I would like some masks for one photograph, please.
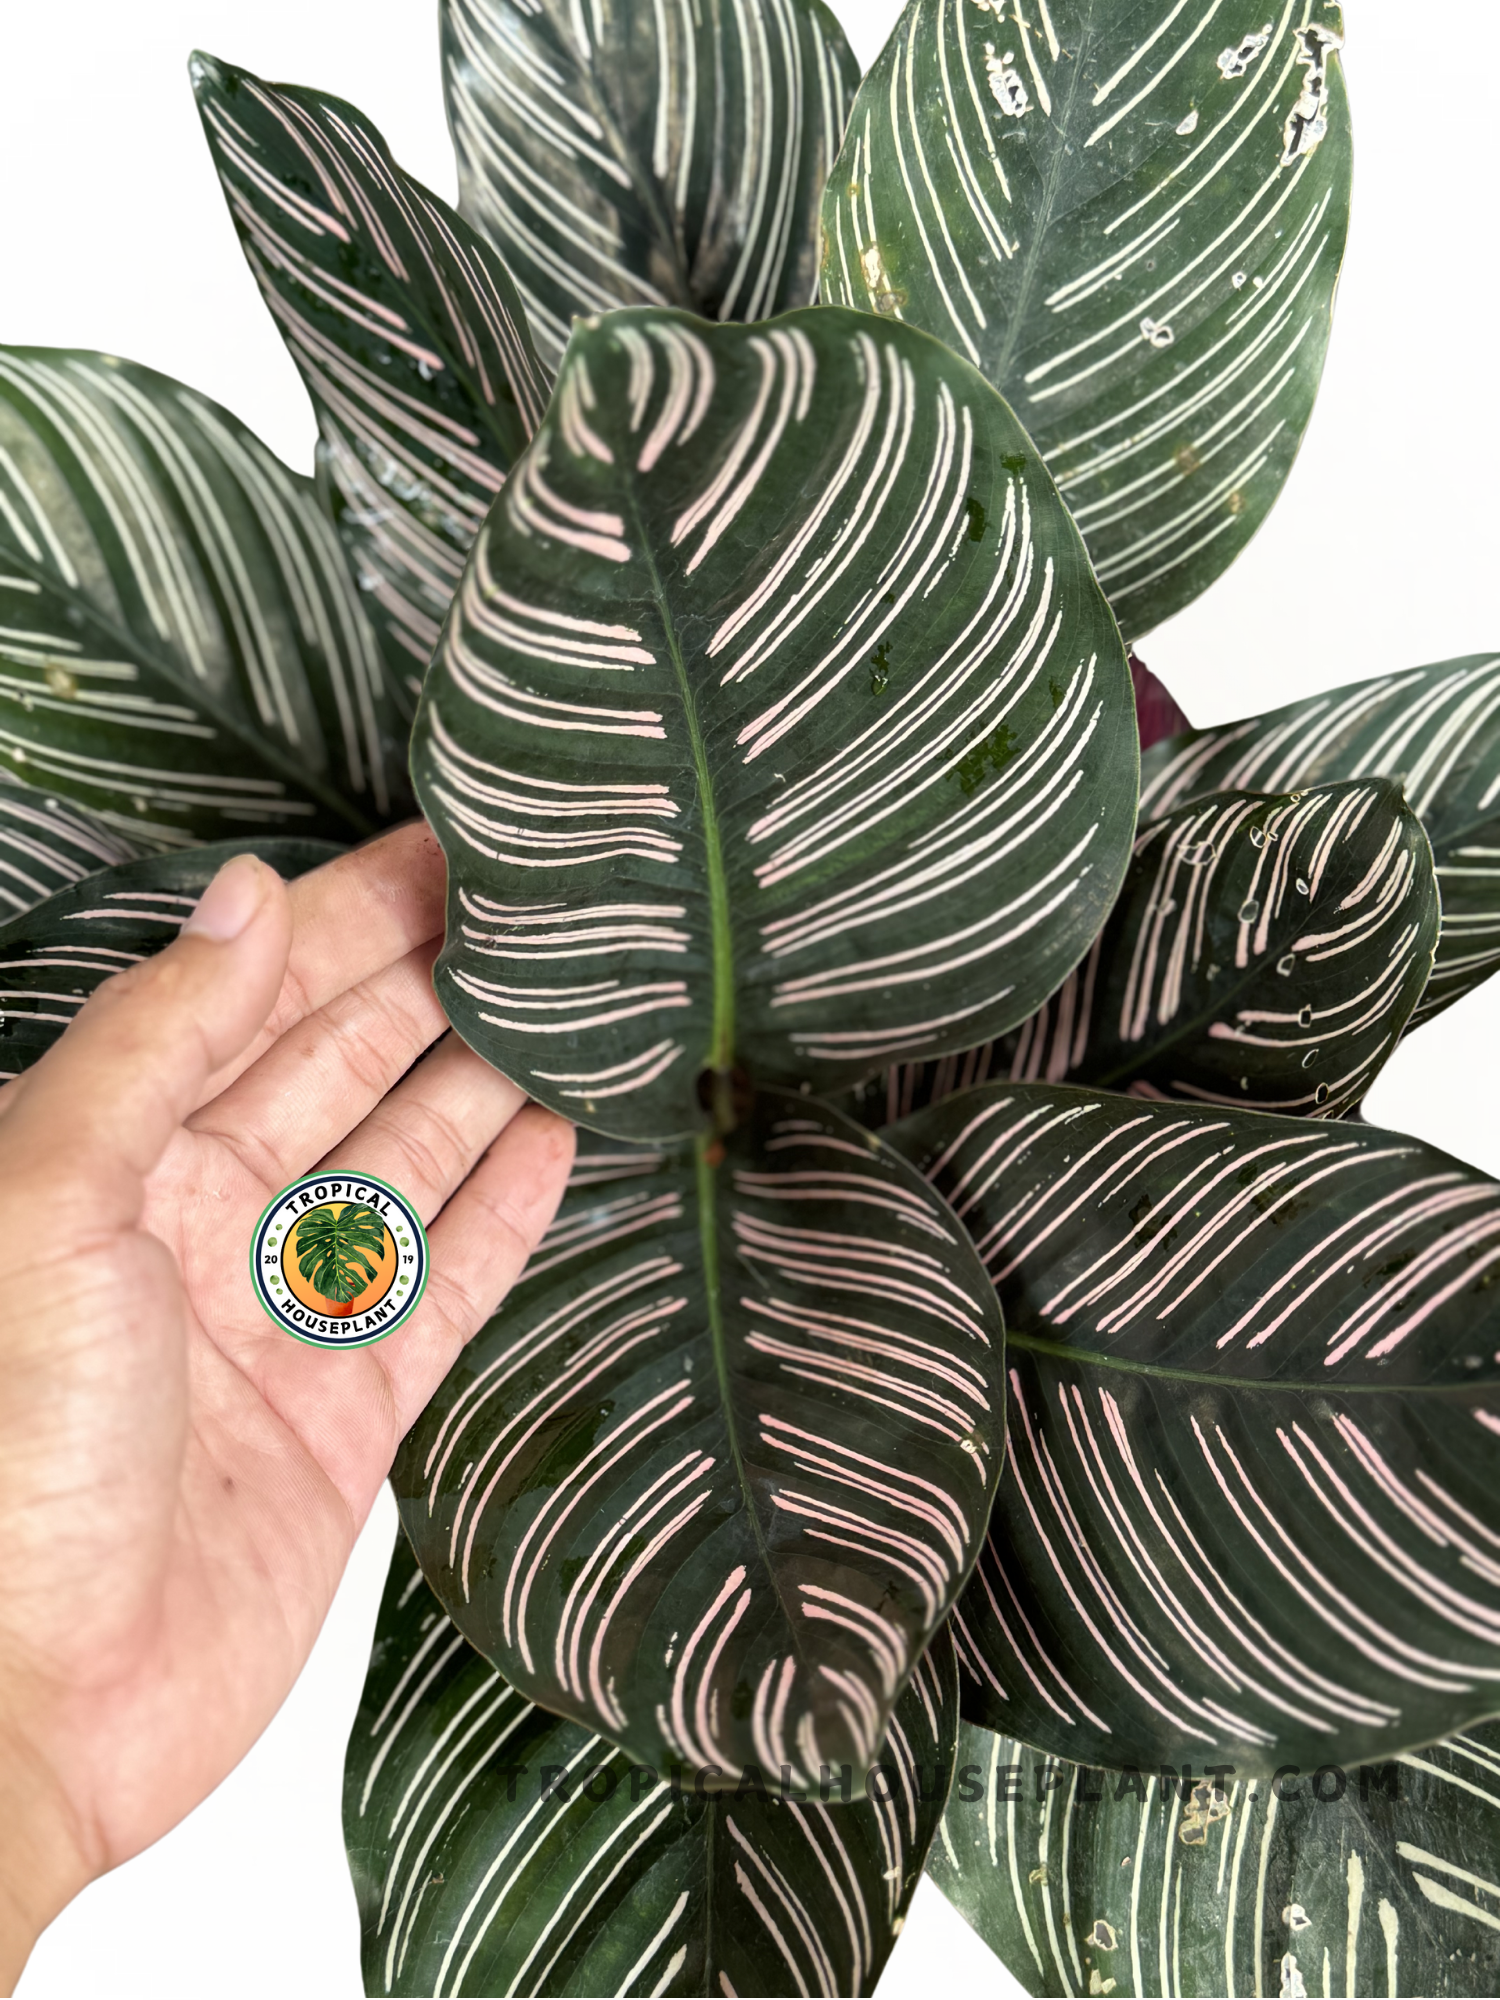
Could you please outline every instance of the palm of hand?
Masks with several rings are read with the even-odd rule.
[[[27,1194],[13,1176],[13,1281],[0,1309],[0,1343],[20,1327],[23,1363],[0,1427],[0,1464],[0,1508],[17,1526],[0,1553],[0,1674],[24,1689],[29,1755],[46,1770],[91,1870],[123,1860],[169,1828],[232,1768],[273,1715],[303,1664],[397,1443],[463,1344],[507,1290],[557,1202],[572,1146],[569,1131],[449,1036],[402,1082],[403,1073],[444,1031],[427,976],[441,910],[441,864],[426,834],[412,828],[296,885],[291,965],[269,1023],[202,1090],[129,1201],[107,1217],[81,1187],[39,1227],[26,1225]],[[389,1343],[344,1353],[307,1348],[283,1336],[261,1310],[247,1281],[246,1252],[257,1217],[282,1185],[321,1163],[352,1165],[396,1183],[432,1223],[432,1275],[420,1309]],[[381,892],[380,919],[352,964],[326,961],[332,904]],[[19,1110],[47,1065],[0,1094],[0,1130],[21,1140]]]

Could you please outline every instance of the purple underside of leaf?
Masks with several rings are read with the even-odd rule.
[[[1185,713],[1158,677],[1132,652],[1128,658],[1135,697],[1140,746],[1143,752],[1156,743],[1179,734],[1192,726]]]

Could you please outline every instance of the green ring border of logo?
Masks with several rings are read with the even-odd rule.
[[[338,1169],[306,1174],[285,1185],[262,1211],[253,1229],[248,1254],[248,1269],[255,1298],[277,1329],[302,1344],[324,1351],[356,1351],[379,1344],[407,1322],[424,1295],[430,1274],[431,1255],[429,1238],[412,1202],[402,1191],[375,1174]],[[356,1178],[381,1188],[398,1201],[410,1217],[422,1246],[421,1278],[415,1292],[390,1325],[370,1337],[344,1342],[305,1335],[288,1326],[277,1311],[268,1303],[261,1287],[257,1262],[257,1251],[265,1224],[288,1194],[315,1181]]]

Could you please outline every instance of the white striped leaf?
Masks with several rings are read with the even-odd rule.
[[[954,1619],[968,1715],[1057,1754],[1112,1767],[1215,1758],[1247,1774],[1388,1756],[1500,1710],[1500,1361],[1500,1184],[1412,1139],[1357,1125],[1304,1121],[1035,1085],[990,1085],[898,1125],[890,1135],[949,1198],[997,1283],[1007,1322],[1008,1455],[986,1549]]]
[[[1398,779],[1431,840],[1442,903],[1442,925],[1433,972],[1413,1020],[1427,1020],[1487,978],[1500,963],[1500,656],[1483,653],[1343,686],[1266,714],[1206,730],[1193,731],[1153,746],[1143,761],[1141,818],[1157,817],[1209,791],[1239,787],[1281,790],[1374,776]]]
[[[25,911],[88,874],[135,857],[139,850],[104,819],[76,806],[66,805],[53,794],[17,782],[0,768],[0,923]]]
[[[947,1793],[958,1729],[958,1693],[951,1644],[941,1632],[896,1706],[873,1800],[842,1804],[836,1775],[826,1804],[780,1799],[778,1773],[721,1785],[719,1775],[657,1771],[631,1763],[591,1730],[532,1706],[452,1628],[402,1538],[395,1552],[377,1625],[371,1667],[349,1746],[345,1776],[345,1833],[361,1916],[365,1986],[370,1995],[542,1994],[869,1995],[903,1922]]]
[[[18,1074],[44,1055],[104,979],[158,952],[174,939],[218,868],[235,854],[252,851],[289,880],[333,858],[341,849],[318,841],[270,838],[219,842],[176,853],[153,854],[103,868],[67,885],[0,927],[0,1080]]]
[[[251,831],[350,839],[409,809],[404,773],[404,727],[336,537],[311,490],[226,411],[172,379],[111,356],[59,350],[0,348],[0,768],[97,813],[136,844],[164,848]]]
[[[320,493],[343,539],[396,681],[415,697],[471,544],[509,468],[533,433],[548,391],[515,290],[500,258],[449,207],[396,166],[379,132],[350,104],[308,89],[274,85],[200,52],[190,66],[205,130],[248,263],[315,403]]]
[[[932,331],[970,359],[1005,393],[1041,450],[1086,539],[1100,579],[1127,633],[1136,637],[1196,598],[1244,546],[1281,490],[1307,423],[1320,378],[1348,218],[1351,154],[1338,7],[1315,0],[1211,0],[1125,5],[1109,0],[972,0],[910,0],[886,48],[862,85],[824,203],[823,298],[897,316]]]
[[[478,540],[429,676],[414,738],[413,776],[449,860],[449,926],[437,987],[459,1033],[546,1104],[617,1136],[681,1134],[701,1125],[700,1071],[826,1090],[848,1085],[894,1055],[968,1046],[1025,1018],[1085,952],[1119,886],[1133,829],[1138,757],[1124,652],[1075,530],[1011,412],[973,370],[926,336],[865,316],[819,307],[761,327],[713,326],[677,313],[637,310],[578,325],[549,412]]]
[[[1243,1996],[1491,1996],[1500,1988],[1500,1725],[1492,1723],[1389,1762],[1346,1771],[1336,1766],[1287,1773],[1279,1782],[1154,1771],[1133,1776],[1079,1767],[967,1723],[959,1732],[959,1780],[929,1857],[929,1873],[1029,1993],[1040,1995]]]
[[[1242,1108],[1335,1119],[1360,1101],[1395,1046],[1429,979],[1439,927],[1439,897],[1427,835],[1390,780],[1365,780],[1285,794],[1214,792],[1143,827],[1120,898],[1088,956],[1046,1003],[1006,1042],[933,1063],[896,1066],[861,1091],[861,1108],[881,1123],[999,1072],[1014,1080],[1070,1081],[1153,1097],[1236,1104]]]
[[[449,119],[458,156],[461,211],[499,249],[516,280],[545,361],[558,365],[574,318],[623,306],[674,305],[720,320],[755,320],[811,303],[818,276],[818,205],[860,74],[837,19],[817,0],[528,0],[441,0],[442,43]]]
[[[903,1159],[814,1100],[763,1092],[730,1140],[665,1151],[587,1143],[559,1217],[503,1310],[466,1350],[402,1446],[391,1479],[429,1583],[459,1630],[530,1700],[582,1722],[644,1763],[787,1771],[794,1791],[817,1790],[822,1767],[849,1766],[855,1795],[884,1738],[892,1707],[965,1580],[982,1540],[999,1470],[1003,1329],[995,1292],[956,1221]]]

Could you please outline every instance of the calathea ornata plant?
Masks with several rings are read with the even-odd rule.
[[[1337,8],[912,0],[865,80],[819,0],[444,0],[442,56],[462,189],[457,213],[409,178],[353,106],[195,57],[193,82],[236,229],[319,418],[317,479],[300,481],[191,391],[100,356],[0,353],[6,782],[0,801],[7,1068],[30,1062],[120,956],[156,948],[238,834],[291,875],[405,807],[398,744],[415,702],[411,776],[449,857],[449,926],[437,987],[459,1033],[585,1131],[564,1206],[529,1271],[405,1439],[392,1474],[403,1520],[347,1769],[346,1823],[371,1993],[869,1992],[925,1866],[1032,1992],[1486,1994],[1500,1964],[1500,1515],[1495,1499],[1500,1185],[1358,1111],[1395,1044],[1500,960],[1500,659],[1480,655],[1318,693],[1288,709],[1194,732],[1124,646],[1201,592],[1241,548],[1284,482],[1316,393],[1349,203],[1350,155]]]

